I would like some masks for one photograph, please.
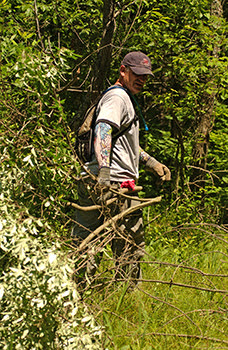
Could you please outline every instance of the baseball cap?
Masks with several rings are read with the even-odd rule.
[[[148,56],[147,56],[143,53],[140,51],[134,51],[129,53],[123,58],[123,59],[121,63],[122,65],[130,67],[133,72],[134,73],[138,75],[142,75],[146,74],[153,75],[153,74],[151,70],[151,62]]]

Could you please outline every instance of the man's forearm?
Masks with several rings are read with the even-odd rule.
[[[154,158],[152,157],[140,147],[139,148],[139,158],[140,162],[144,164],[145,165],[146,165],[148,161],[152,164],[156,165],[155,164],[159,162]]]
[[[163,164],[158,161],[154,158],[152,157],[140,147],[139,152],[139,156],[140,162],[142,162],[145,166],[146,169],[153,172],[154,174],[160,178],[161,183],[163,183],[163,181],[169,181],[171,178],[171,174],[169,169]]]
[[[101,122],[96,125],[94,132],[94,145],[95,155],[98,162],[99,168],[99,169],[103,167],[110,167],[110,160],[112,144],[112,135],[111,137],[112,132],[112,128],[109,124],[102,122]]]

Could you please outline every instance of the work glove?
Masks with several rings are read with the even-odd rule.
[[[147,162],[146,165],[146,169],[150,171],[159,178],[159,183],[162,184],[163,184],[164,181],[170,181],[171,179],[171,173],[168,167],[157,161],[155,158],[151,157]]]
[[[100,167],[99,173],[97,179],[97,184],[95,187],[95,191],[97,195],[97,199],[98,203],[102,202],[104,203],[105,202],[112,197],[112,193],[110,190],[111,186],[112,188],[110,181],[110,168],[108,167],[102,167],[101,169]]]
[[[98,179],[97,177],[98,182],[102,187],[105,186],[110,186],[110,168],[108,167],[103,167],[99,170]]]

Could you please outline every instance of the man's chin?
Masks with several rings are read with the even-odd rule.
[[[135,90],[134,94],[138,94],[137,93],[141,92],[142,88],[143,87],[135,87],[134,92]]]
[[[130,90],[129,88],[130,91],[133,95],[139,93],[142,89],[142,87],[136,86],[132,87]]]

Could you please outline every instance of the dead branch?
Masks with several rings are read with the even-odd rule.
[[[196,310],[192,310],[187,312],[187,314],[194,313],[198,312],[202,314],[202,313],[217,314],[222,314],[222,315],[226,313],[225,309],[224,311],[208,309],[198,309]],[[178,316],[174,317],[170,320],[164,323],[162,326],[163,327],[169,324],[175,320],[179,318],[183,317],[183,315],[176,315]]]
[[[67,205],[67,206],[71,206],[79,210],[84,211],[92,211],[100,209],[102,209],[102,205],[98,205],[86,206],[83,207],[77,204],[72,202],[68,202]],[[112,198],[108,200],[107,200],[105,204],[107,206],[111,205],[111,204],[117,200],[117,198]]]
[[[195,223],[197,224],[190,224],[192,225],[187,224],[186,226],[181,225],[176,227],[169,231],[167,232],[174,232],[178,229],[179,230],[183,230],[196,229],[209,235],[210,236],[211,236],[217,239],[222,241],[227,244],[228,244],[228,241],[221,237],[215,234],[205,230],[199,227],[196,226],[201,226],[205,224]],[[188,225],[190,226],[187,226]]]
[[[210,288],[200,287],[192,285],[185,284],[183,283],[173,282],[173,280],[167,281],[162,280],[144,279],[137,279],[137,281],[142,282],[152,283],[163,284],[169,285],[170,287],[172,286],[176,286],[180,287],[187,288],[204,291],[209,292],[219,293],[224,294],[228,294],[228,290],[212,289]],[[126,281],[126,279],[118,278],[120,279],[116,279],[116,281]],[[129,261],[127,262],[130,264],[133,262]],[[116,268],[113,267],[111,270]],[[143,261],[139,261],[142,263],[143,263]]]
[[[201,167],[194,166],[190,165],[185,166],[188,168],[196,169],[206,173],[210,176],[211,179],[213,184],[214,184],[213,176],[218,179],[220,178],[215,174],[215,173]]]
[[[138,287],[137,288],[138,290],[150,297],[151,297],[151,298],[163,303],[164,304],[169,306],[174,309],[178,311],[184,316],[193,324],[194,324],[201,334],[202,334],[202,333],[199,327],[184,311],[172,304],[166,301],[161,299],[161,298],[154,296],[148,292]]]
[[[84,211],[91,211],[96,210],[103,209],[103,206],[101,205],[83,206],[81,206],[76,203],[72,202],[68,202],[67,205],[67,206],[71,206],[79,210]],[[125,193],[119,192],[118,193],[119,195],[125,197],[123,198],[133,199],[140,202],[145,202],[145,203],[151,200],[153,200],[153,198],[141,198],[134,196],[134,197],[126,195],[123,194]],[[116,197],[117,198],[112,198],[108,200],[104,203],[107,207],[108,206],[115,202],[118,198]],[[129,191],[126,192],[129,193]]]
[[[177,337],[181,337],[195,339],[202,340],[206,340],[210,341],[215,342],[226,344],[228,344],[228,341],[220,339],[198,335],[180,334],[170,333],[166,333],[153,332],[149,333],[142,333],[144,334],[139,336],[141,337],[150,336],[162,336]],[[127,336],[131,337],[134,335],[130,334]]]
[[[140,261],[143,263],[156,264],[160,265],[164,265],[174,267],[185,269],[192,270],[190,271],[197,274],[201,274],[202,276],[215,277],[222,277],[227,278],[228,276],[228,274],[216,274],[206,273],[201,270],[200,270],[196,268],[179,264],[175,264],[166,262],[156,261]]]
[[[162,197],[160,196],[161,197],[156,197],[152,199],[135,206],[131,208],[129,208],[122,212],[116,215],[112,218],[108,220],[102,225],[99,227],[86,238],[80,245],[77,251],[76,250],[77,253],[83,249],[84,249],[87,244],[103,230],[111,224],[114,224],[119,220],[137,210],[141,209],[145,207],[153,204],[158,203],[161,201]]]
[[[123,188],[117,191],[111,188],[109,190],[114,193],[120,196],[122,196],[130,199],[135,198],[133,199],[141,202],[150,200],[150,198],[146,199],[145,198],[133,197],[125,195],[125,193],[139,192],[143,188],[140,186],[136,186],[134,191],[132,191],[127,188]],[[71,206],[79,210],[86,211],[91,211],[104,208],[103,207],[102,205],[85,206],[83,207],[73,202],[69,202],[68,201],[67,206]],[[113,198],[112,198],[106,201],[105,205],[108,206],[118,199],[117,197]]]
[[[228,290],[211,289],[209,288],[200,287],[184,284],[171,281],[156,280],[148,279],[139,279],[136,281],[144,282],[148,282],[161,284],[165,284],[170,286],[177,286],[186,288],[190,288],[192,289],[205,291],[210,292],[215,292],[223,294],[228,294]],[[123,279],[118,279],[121,280]]]

